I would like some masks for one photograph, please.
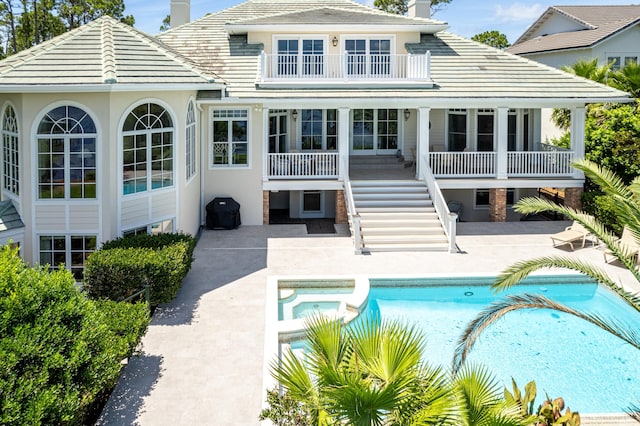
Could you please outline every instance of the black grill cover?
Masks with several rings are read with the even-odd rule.
[[[206,205],[206,226],[210,229],[234,229],[241,225],[240,210],[240,204],[232,198],[218,197]]]

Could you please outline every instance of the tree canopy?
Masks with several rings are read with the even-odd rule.
[[[23,0],[0,0],[0,41],[2,45],[0,49],[0,58],[10,55],[29,48],[105,15],[108,15],[132,26],[136,21],[132,15],[124,16],[125,7],[124,0],[35,0],[31,1]]]
[[[386,12],[402,15],[406,14],[408,10],[408,0],[374,0],[374,7],[375,7]],[[432,15],[445,8],[452,0],[431,0],[431,13]]]
[[[510,46],[509,42],[506,35],[496,30],[490,30],[474,35],[471,39],[477,42],[483,43],[490,46],[500,49],[504,49]]]

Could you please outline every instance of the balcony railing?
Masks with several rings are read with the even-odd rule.
[[[554,151],[508,152],[506,176],[511,177],[569,177],[573,175],[571,164],[575,154],[571,151],[560,150]],[[431,152],[429,155],[430,165],[435,177],[439,178],[482,177],[495,177],[497,173],[497,152]]]
[[[287,81],[413,81],[430,82],[430,52],[418,55],[406,54],[373,54],[367,55],[345,54],[267,54],[263,52],[261,58],[260,77],[263,82]]]
[[[337,179],[339,174],[338,165],[338,152],[313,152],[311,153],[272,153],[268,154],[268,177],[271,179]]]

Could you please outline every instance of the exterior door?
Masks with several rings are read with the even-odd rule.
[[[400,147],[399,144],[400,137],[399,120],[399,111],[396,109],[352,109],[351,150],[351,155],[394,155]]]

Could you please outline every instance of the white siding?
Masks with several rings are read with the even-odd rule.
[[[147,224],[149,213],[149,206],[150,200],[146,197],[139,198],[128,200],[123,200],[122,205],[122,228],[125,229],[141,225]]]
[[[81,230],[94,230],[98,229],[100,225],[99,214],[99,206],[97,205],[83,206],[74,206],[69,209],[69,221],[70,231]]]
[[[158,219],[169,217],[174,217],[176,214],[176,195],[174,190],[170,192],[165,192],[158,194],[154,194],[151,198],[151,217],[149,218],[149,222],[153,222]]]
[[[35,209],[35,229],[38,231],[47,231],[56,230],[62,232],[67,229],[66,216],[66,205],[37,205]]]

